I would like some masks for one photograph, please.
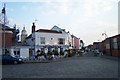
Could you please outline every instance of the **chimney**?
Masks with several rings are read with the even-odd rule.
[[[34,22],[33,21],[32,29],[32,33],[35,32],[35,27],[36,27]]]

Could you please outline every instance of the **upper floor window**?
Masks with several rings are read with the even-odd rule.
[[[106,44],[106,49],[110,49],[110,44]]]
[[[58,44],[65,44],[65,39],[63,38],[58,38]]]
[[[45,37],[40,37],[40,44],[45,44]]]

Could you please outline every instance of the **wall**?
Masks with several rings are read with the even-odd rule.
[[[12,31],[6,31],[5,34],[5,45],[8,46],[12,46],[14,44],[13,41],[13,35]],[[0,44],[1,46],[4,42],[4,38],[2,33],[2,44]]]
[[[80,49],[80,39],[76,37],[74,37],[74,48],[76,49]]]
[[[29,57],[29,48],[21,48],[20,51],[20,56],[25,57]]]
[[[26,43],[31,46],[33,46],[35,43],[35,36],[34,38],[35,34],[36,33],[32,33],[30,38],[26,39]]]
[[[116,36],[111,37],[112,48],[111,49],[112,56],[120,56],[120,44],[119,46],[120,42],[120,35],[116,35]]]
[[[68,41],[67,34],[62,34],[48,33],[41,33],[43,32],[39,33],[41,32],[36,32],[35,35],[35,45],[58,45],[58,38],[64,38],[65,40],[65,45],[68,45]],[[45,40],[46,44],[40,44],[40,37],[45,37]],[[53,38],[53,40],[50,39]]]
[[[21,51],[20,52],[20,57],[21,55],[24,59],[24,57],[29,57],[29,49],[32,47],[28,46],[12,46],[10,50],[11,55],[15,56],[14,55],[14,51],[17,50]]]
[[[99,51],[102,51],[105,55],[114,56],[120,56],[120,34],[113,36],[105,39],[104,41],[100,42],[98,47]],[[95,44],[93,44],[93,46],[95,49],[97,45]]]

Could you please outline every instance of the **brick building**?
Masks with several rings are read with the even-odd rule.
[[[11,28],[7,26],[6,25],[4,29],[4,25],[2,24],[0,24],[0,33],[1,37],[0,42],[0,51],[3,55],[4,52],[2,52],[5,46],[5,50],[8,50],[8,52],[12,45],[13,46],[14,46],[16,42],[15,38],[16,40],[16,38],[15,34],[16,30],[15,28]],[[4,30],[5,28],[5,32]],[[7,54],[7,53],[6,52],[6,54]]]
[[[4,25],[0,24],[0,30],[1,28],[0,32],[1,31],[0,35],[3,37],[0,39],[1,40],[0,43],[1,41],[0,46],[2,47],[5,40],[5,44],[6,46],[10,46],[14,45],[15,40],[14,39],[14,33],[15,29],[13,28],[11,28],[7,26],[5,26],[5,39],[4,41],[4,36],[3,32],[4,34],[3,30],[3,26]]]
[[[98,43],[94,42],[93,45],[92,45],[87,46],[91,49],[98,49],[98,50],[103,52],[105,54],[103,55],[116,56],[120,56],[120,34],[107,38],[101,42],[96,42]]]
[[[80,38],[77,37],[73,35],[71,35],[72,37],[72,48],[75,49],[80,49]]]

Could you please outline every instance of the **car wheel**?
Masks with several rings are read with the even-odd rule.
[[[17,64],[19,62],[15,61],[14,60],[14,64]]]

